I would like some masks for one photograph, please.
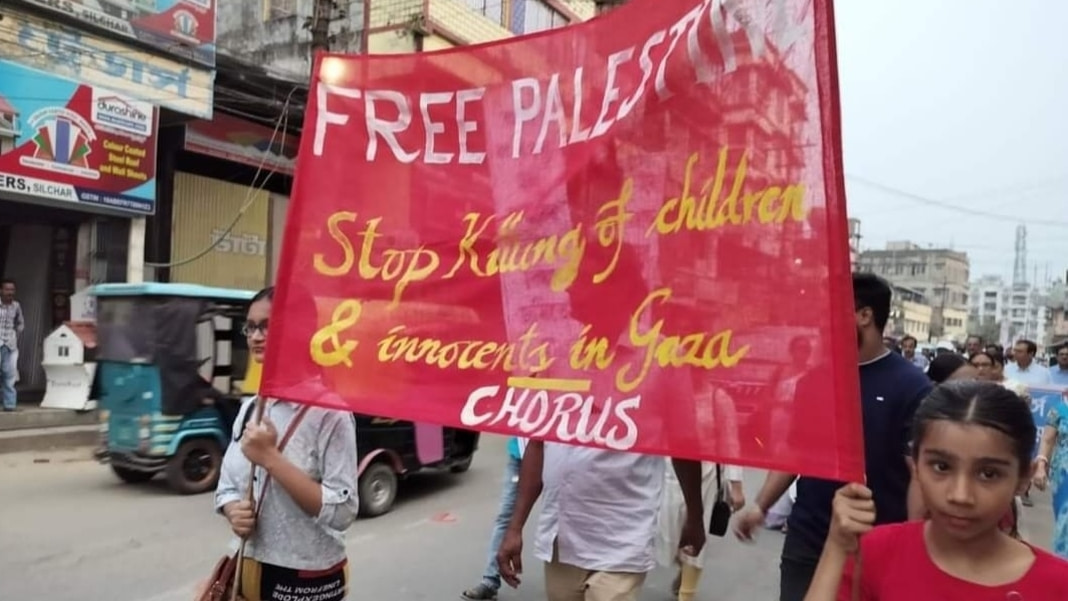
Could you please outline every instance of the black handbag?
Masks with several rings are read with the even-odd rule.
[[[729,524],[732,513],[731,505],[726,501],[726,497],[722,479],[722,470],[721,465],[716,463],[717,491],[709,522],[708,533],[714,536],[724,537],[729,528]]]

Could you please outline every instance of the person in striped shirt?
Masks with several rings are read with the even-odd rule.
[[[17,400],[15,386],[17,378],[17,368],[18,338],[24,330],[25,322],[21,306],[15,298],[16,290],[15,282],[9,279],[0,280],[0,390],[2,394],[3,411],[11,412],[16,410]]]

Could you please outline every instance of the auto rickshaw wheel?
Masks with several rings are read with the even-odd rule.
[[[147,482],[155,476],[155,472],[149,472],[136,470],[112,464],[110,467],[115,475],[125,483],[136,484]]]
[[[168,463],[166,469],[166,478],[169,485],[177,492],[188,495],[206,492],[214,489],[217,484],[221,469],[222,452],[217,442],[207,438],[198,438],[182,443],[175,455]]]
[[[467,472],[470,468],[472,464],[473,459],[473,455],[467,457],[452,465],[449,469],[450,472],[454,474],[461,474]]]
[[[364,517],[374,517],[382,515],[390,511],[397,494],[398,481],[396,473],[389,464],[382,462],[377,462],[368,466],[359,479],[359,513]]]

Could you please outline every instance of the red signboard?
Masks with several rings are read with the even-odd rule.
[[[37,200],[139,214],[154,214],[156,195],[156,132],[158,111],[153,105],[109,90],[82,85],[6,61],[0,61],[0,191]]]
[[[298,137],[290,134],[280,128],[277,130],[224,114],[216,112],[211,120],[194,120],[186,125],[184,146],[186,150],[292,176],[297,152]]]
[[[725,2],[709,0],[637,0],[586,24],[482,46],[411,55],[367,56],[321,55],[316,63],[285,236],[262,392],[273,396],[368,413],[618,450],[725,461],[843,479],[863,476],[862,440],[829,1]],[[815,368],[826,374],[820,401],[795,410],[792,384]]]

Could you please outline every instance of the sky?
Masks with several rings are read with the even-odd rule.
[[[1068,2],[1061,0],[838,0],[835,5],[847,202],[850,216],[861,220],[861,249],[881,249],[890,240],[909,240],[923,246],[948,247],[969,253],[972,280],[989,273],[1012,279],[1015,230],[1021,222],[1027,226],[1028,278],[1038,266],[1038,280],[1063,278],[1068,267],[1068,38],[1063,29],[1068,20]]]

